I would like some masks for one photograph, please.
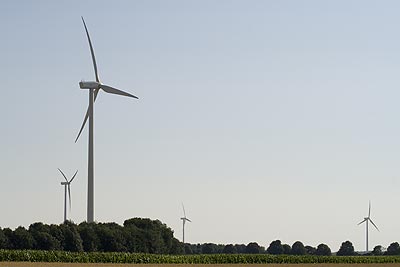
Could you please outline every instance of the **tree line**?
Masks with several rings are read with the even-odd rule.
[[[28,229],[21,226],[12,231],[10,228],[0,229],[0,249],[17,249],[22,250],[26,249],[41,250],[55,250],[79,252],[92,252],[96,251],[105,252],[136,252],[160,254],[179,254],[183,253],[183,244],[173,236],[173,231],[158,220],[154,220],[138,218],[133,218],[124,221],[122,226],[115,223],[88,223],[84,222],[77,225],[69,221],[59,225],[53,224],[49,225],[39,222],[31,224]]]
[[[390,255],[400,255],[400,246],[398,242],[392,242],[386,250],[380,245],[374,247],[373,251],[366,253],[362,253],[360,254],[355,251],[353,245],[349,240],[342,243],[339,249],[336,253],[333,253],[328,245],[322,243],[315,247],[307,245],[306,246],[300,241],[296,241],[291,246],[288,244],[283,244],[279,239],[271,242],[267,249],[255,242],[252,242],[246,245],[242,244],[237,244],[219,245],[211,243],[199,244],[185,244],[185,253],[188,254],[260,254],[283,255],[304,255],[327,256],[335,255],[340,256],[346,256],[369,255],[373,256]]]
[[[143,218],[133,218],[124,221],[122,226],[115,223],[89,223],[83,222],[78,225],[70,221],[57,225],[53,224],[49,225],[39,222],[31,224],[28,229],[21,226],[13,230],[9,228],[0,229],[0,249],[19,250],[31,249],[36,250],[52,250],[82,252],[122,252],[164,254],[265,254],[278,255],[282,254],[289,255],[314,255],[329,256],[333,254],[327,244],[320,244],[316,247],[305,245],[301,241],[296,241],[292,245],[284,244],[279,240],[272,241],[267,248],[253,242],[246,244],[226,244],[228,245],[210,243],[198,244],[184,244],[175,238],[173,230],[158,220],[154,220]],[[392,242],[386,250],[381,246],[375,246],[370,255],[400,255],[400,246],[398,242]],[[342,256],[352,256],[357,255],[351,242],[344,241],[335,255]]]

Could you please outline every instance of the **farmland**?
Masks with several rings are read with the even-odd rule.
[[[311,264],[301,263],[303,264],[163,264],[163,266],[168,267],[187,267],[185,266],[196,267],[204,266],[211,267],[245,267],[249,266],[262,267],[305,267],[309,266],[322,267],[362,267],[367,266],[386,267],[400,267],[400,263],[391,263],[369,264],[356,264],[336,263],[338,264],[330,263],[322,263],[317,265]],[[53,267],[51,266],[60,267],[75,267],[79,266],[90,267],[136,267],[143,266],[143,264],[115,264],[111,263],[107,264],[101,263],[102,264],[96,263],[61,263],[33,262],[0,262],[0,267]],[[146,264],[145,267],[156,267],[160,266],[160,264]]]
[[[126,266],[138,264],[145,264],[149,266],[163,264],[170,266],[179,265],[179,266],[190,265],[225,266],[233,265],[238,266],[252,265],[285,266],[295,265],[298,266],[306,266],[311,264],[315,266],[326,266],[330,265],[339,266],[360,266],[373,264],[373,266],[400,266],[400,257],[396,256],[305,256],[283,255],[269,255],[265,254],[253,255],[246,254],[242,255],[237,254],[229,255],[220,254],[206,255],[160,255],[140,253],[122,253],[112,252],[108,253],[100,252],[94,252],[90,253],[82,252],[48,251],[22,250],[0,250],[0,258],[1,266],[36,266],[40,263],[47,262],[52,266],[74,266],[74,264],[92,266],[108,264],[115,266],[122,264]]]
[[[399,267],[400,264],[389,264],[391,263],[383,264],[331,264],[328,263],[324,264],[313,265],[307,264],[206,264],[208,265],[202,264],[166,264],[162,266],[169,267],[187,267],[185,266],[196,267],[204,266],[211,267],[246,267],[250,266],[261,267],[306,267],[310,266],[321,267],[362,267],[366,266],[387,267]],[[144,265],[138,264],[109,264],[87,263],[83,264],[79,263],[47,263],[43,262],[39,263],[23,262],[0,262],[0,267],[49,267],[53,266],[58,267],[75,267],[79,266],[90,267],[138,267]],[[146,267],[156,267],[161,266],[158,264],[146,264]]]

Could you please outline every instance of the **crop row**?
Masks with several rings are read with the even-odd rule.
[[[271,255],[261,254],[257,255],[243,254],[235,254],[189,255],[162,255],[135,253],[99,252],[92,252],[88,253],[84,252],[48,251],[28,250],[0,250],[0,261],[9,261],[48,262],[68,262],[91,263],[138,263],[161,264],[254,264],[277,263],[305,263],[309,264],[316,263],[400,263],[400,257],[394,256],[305,256],[283,255]]]

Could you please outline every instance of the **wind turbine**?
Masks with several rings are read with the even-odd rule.
[[[68,221],[67,220],[67,191],[68,189],[69,204],[70,210],[71,208],[71,196],[70,185],[73,180],[77,174],[78,173],[78,169],[73,176],[69,182],[68,180],[64,173],[58,168],[59,171],[63,176],[66,181],[65,182],[61,182],[61,186],[62,184],[64,187],[65,194],[64,195],[64,222]]]
[[[368,231],[369,233],[368,227],[368,223],[371,222],[374,227],[379,231],[378,227],[376,226],[370,217],[371,209],[371,204],[369,201],[369,206],[368,217],[365,217],[364,220],[357,224],[359,225],[365,222],[366,224],[366,252],[370,251],[368,249]]]
[[[185,209],[183,204],[182,202],[183,214],[184,212],[184,217],[181,218],[181,219],[183,223],[183,243],[185,243],[185,225],[186,221],[191,222],[191,220],[186,217]]]
[[[89,119],[89,131],[88,154],[88,191],[87,214],[87,222],[94,222],[94,131],[93,127],[94,123],[94,103],[101,88],[104,92],[108,93],[131,97],[138,99],[138,97],[128,93],[104,84],[100,82],[96,61],[92,44],[86,24],[82,16],[82,21],[85,29],[91,53],[95,75],[95,81],[83,81],[79,82],[80,89],[89,89],[89,105],[83,123],[75,141],[75,143],[77,142],[88,119]]]

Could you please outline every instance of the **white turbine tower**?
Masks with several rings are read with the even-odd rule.
[[[369,252],[368,247],[368,234],[369,230],[368,225],[370,221],[374,227],[379,231],[378,227],[376,226],[370,217],[371,209],[371,204],[369,201],[369,204],[368,217],[365,217],[364,220],[357,224],[359,225],[365,222],[366,224],[366,252]]]
[[[64,173],[58,168],[59,171],[63,176],[65,180],[65,182],[61,182],[61,186],[62,184],[64,187],[64,192],[65,190],[64,197],[64,222],[68,221],[67,220],[67,191],[68,189],[69,204],[70,210],[71,208],[71,196],[70,185],[73,180],[77,174],[78,173],[78,169],[73,176],[69,182],[68,180]]]
[[[82,19],[88,40],[95,73],[95,81],[81,81],[79,85],[81,89],[89,89],[89,106],[85,117],[82,126],[75,141],[76,143],[85,125],[87,120],[89,119],[89,131],[88,154],[88,187],[87,218],[87,222],[94,222],[94,131],[93,127],[94,121],[94,103],[100,90],[101,89],[107,93],[115,94],[119,95],[132,97],[138,99],[136,96],[101,83],[99,78],[96,61],[93,48],[87,27],[82,16]]]
[[[184,244],[185,242],[185,225],[186,221],[191,222],[191,220],[186,217],[185,209],[183,204],[182,202],[183,214],[184,212],[184,217],[181,218],[181,219],[183,223],[183,238],[182,240]]]

